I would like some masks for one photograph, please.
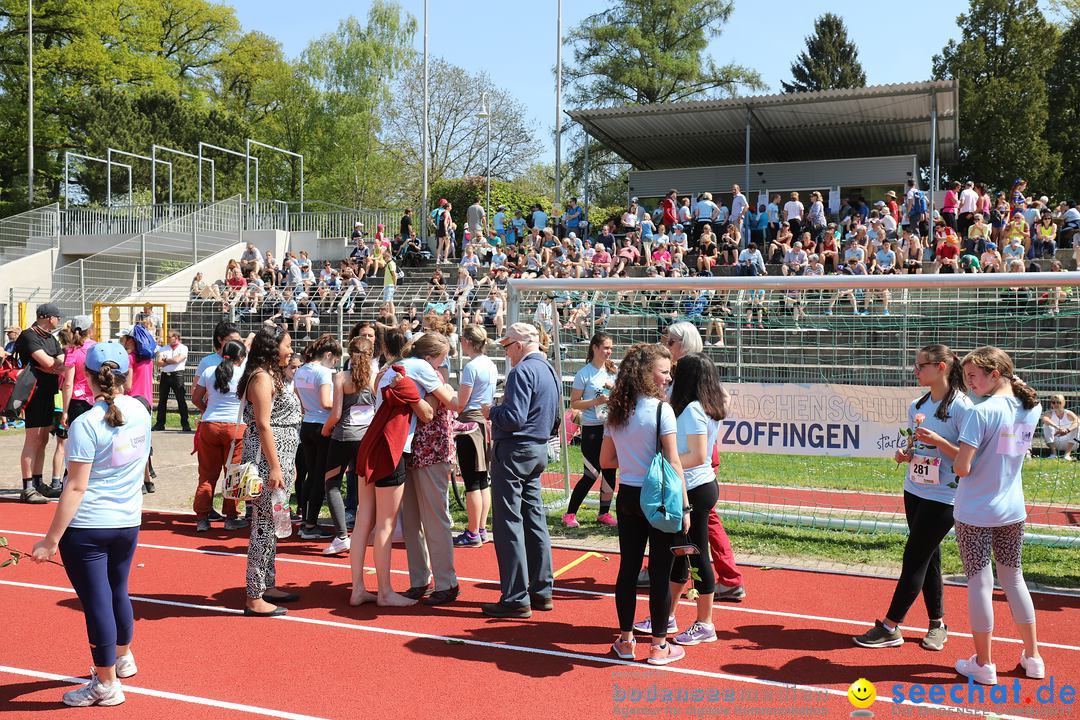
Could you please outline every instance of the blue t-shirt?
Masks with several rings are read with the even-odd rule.
[[[875,255],[878,265],[884,269],[889,269],[894,267],[896,262],[896,256],[894,251],[890,250],[886,251],[883,249],[877,251]]]
[[[566,208],[565,215],[565,224],[568,229],[577,229],[580,225],[583,214],[583,208],[580,206]]]
[[[499,211],[493,216],[494,229],[499,233],[504,232],[505,230],[506,213],[503,211]]]
[[[218,366],[209,366],[196,378],[196,384],[206,389],[206,410],[201,417],[201,422],[214,422],[237,423],[240,412],[240,403],[236,392],[238,383],[243,371],[243,366],[235,366],[228,393],[221,393],[215,386],[215,374]]]
[[[406,376],[413,380],[419,388],[421,397],[434,391],[443,385],[442,378],[429,362],[420,358],[408,357],[397,362],[404,367]],[[392,369],[387,369],[380,381],[376,391],[376,412],[382,402],[382,389],[388,385],[398,374]],[[417,424],[417,419],[414,413],[411,417],[409,432],[403,451],[407,453],[412,451],[412,443]]]
[[[312,362],[304,365],[297,370],[294,376],[294,384],[303,408],[303,423],[325,423],[329,417],[331,410],[322,406],[321,397],[321,387],[333,385],[333,371],[320,363]]]
[[[698,401],[694,401],[687,405],[677,419],[677,447],[680,454],[689,453],[688,436],[695,435],[702,435],[706,437],[706,449],[705,462],[701,465],[683,469],[687,489],[690,490],[715,480],[716,474],[711,461],[721,422],[708,416]]]
[[[533,227],[542,229],[546,227],[548,222],[548,215],[544,212],[540,210],[537,210],[532,212]]]
[[[598,369],[592,363],[588,363],[575,375],[572,385],[573,390],[582,390],[582,400],[591,400],[602,394],[607,395],[611,391],[603,387],[608,383],[614,383],[616,376],[602,367]],[[603,425],[607,418],[608,410],[606,403],[598,406],[588,408],[582,411],[581,426],[592,426]]]
[[[656,430],[657,404],[661,401],[651,397],[640,397],[637,402],[634,412],[623,427],[615,428],[610,425],[605,425],[604,436],[612,438],[617,451],[620,482],[626,486],[641,487],[658,449],[656,441]],[[665,403],[661,413],[660,435],[665,436],[677,433],[677,422],[671,406]]]
[[[487,355],[480,355],[468,362],[462,370],[460,384],[470,386],[472,391],[464,410],[478,410],[483,404],[492,405],[494,401],[494,397],[498,376],[498,371],[494,362]]]
[[[1042,414],[1041,404],[1025,410],[1018,398],[1003,396],[993,396],[976,405],[967,413],[959,435],[959,442],[976,448],[970,474],[960,480],[955,499],[954,519],[965,524],[981,527],[999,527],[1023,521],[1026,517],[1021,471],[1025,456],[1031,445],[1036,426]]]
[[[779,206],[775,203],[769,203],[767,206],[766,213],[769,223],[775,224],[779,223]]]
[[[515,217],[510,223],[514,230],[515,237],[519,238],[523,237],[527,225],[526,220],[522,217]]]
[[[124,417],[124,424],[115,428],[108,426],[104,420],[107,404],[101,400],[71,423],[66,446],[67,461],[93,463],[83,499],[69,527],[82,528],[125,528],[138,527],[141,523],[143,473],[150,452],[151,420],[149,412],[139,400],[126,396],[117,396],[114,401]]]
[[[911,448],[915,456],[939,459],[940,464],[936,466],[925,465],[916,460],[913,465],[909,465],[904,483],[904,490],[921,498],[950,505],[954,503],[957,480],[953,467],[953,462],[940,452],[938,448],[915,442]],[[920,426],[940,435],[952,444],[957,444],[963,422],[973,403],[962,393],[957,393],[948,407],[949,420],[942,421],[935,416],[940,403],[929,398],[917,409],[915,400],[910,404],[908,414],[909,428],[915,429],[914,415],[921,413],[926,416]]]

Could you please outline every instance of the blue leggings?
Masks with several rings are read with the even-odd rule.
[[[133,612],[128,593],[128,581],[131,564],[137,543],[139,527],[126,528],[68,528],[59,543],[59,550],[69,579],[83,607],[91,652],[95,667],[110,667],[116,664],[116,645],[130,645],[133,635]]]

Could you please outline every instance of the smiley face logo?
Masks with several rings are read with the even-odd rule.
[[[861,709],[869,708],[874,702],[876,698],[876,690],[873,684],[864,678],[860,678],[848,688],[848,696],[849,700],[854,707]]]

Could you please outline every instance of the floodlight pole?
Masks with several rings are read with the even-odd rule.
[[[486,195],[485,212],[491,215],[490,191],[491,187],[490,166],[491,119],[491,111],[488,105],[488,91],[483,91],[481,101],[482,108],[480,116],[486,120],[485,168],[486,190]]]
[[[743,231],[749,221],[750,207],[750,172],[751,150],[751,119],[752,111],[747,105],[746,114],[745,141],[745,159],[744,176],[745,180],[742,189],[746,194],[746,202],[745,209],[743,213],[743,220],[740,224],[739,231],[743,240],[744,248],[749,242],[749,230]]]
[[[937,183],[937,97],[936,93],[931,93],[931,103],[930,124],[931,128],[930,147],[930,177],[929,200],[930,217],[929,220],[929,233],[933,233],[933,217],[935,198]]]
[[[423,217],[419,223],[422,229],[422,236],[425,246],[429,244],[428,232],[429,214],[429,76],[428,53],[428,0],[424,0],[423,19],[423,64],[422,139],[422,195],[421,202]]]
[[[34,97],[33,70],[33,0],[29,0],[28,6],[27,23],[28,58],[28,206],[32,208],[34,200]]]
[[[592,227],[588,225],[589,191],[589,177],[590,171],[589,158],[589,135],[585,134],[585,140],[583,170],[583,212],[586,223],[586,238],[590,233]]]
[[[561,108],[562,100],[562,55],[561,51],[562,39],[562,0],[557,0],[556,77],[556,107],[555,112],[556,116],[555,137],[555,204],[561,206],[561,118],[562,112]]]

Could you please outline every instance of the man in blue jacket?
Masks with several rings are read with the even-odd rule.
[[[539,332],[535,326],[525,323],[514,323],[499,341],[513,367],[507,376],[503,401],[487,411],[492,426],[493,456],[490,467],[492,499],[494,542],[500,574],[501,598],[497,603],[486,603],[481,607],[484,615],[503,618],[531,618],[532,609],[551,610],[553,581],[550,540],[542,497],[540,477],[547,464],[547,441],[554,433],[561,406],[560,387],[554,370],[539,347]]]

